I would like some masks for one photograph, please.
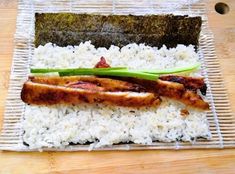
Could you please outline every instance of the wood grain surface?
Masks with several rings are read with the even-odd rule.
[[[146,173],[177,173],[181,174],[188,173],[212,174],[216,173],[235,173],[235,149],[226,149],[224,150],[181,150],[177,151],[173,150],[132,151],[126,151],[86,152],[30,152],[26,153],[10,152],[0,152],[0,174],[8,174],[57,173],[64,173],[68,174],[73,173]],[[221,0],[229,5],[230,10],[228,14],[222,15],[215,12],[214,7],[216,0],[211,0],[208,4],[208,14],[210,27],[214,34],[215,38],[216,52],[221,64],[221,68],[232,106],[233,113],[235,113],[235,26],[235,0]],[[9,76],[13,51],[13,39],[15,28],[17,12],[17,2],[14,0],[0,0],[0,118],[2,121],[4,109],[4,103],[7,93]]]

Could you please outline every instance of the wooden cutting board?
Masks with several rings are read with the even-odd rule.
[[[73,173],[145,173],[198,173],[202,174],[227,173],[235,173],[235,149],[228,149],[224,150],[181,150],[177,151],[173,150],[132,151],[110,152],[43,152],[44,153],[36,152],[21,153],[17,152],[0,152],[0,174],[18,174],[47,173],[64,173],[68,174]],[[235,113],[235,26],[235,0],[222,0],[229,5],[230,9],[228,14],[222,15],[215,12],[214,6],[218,1],[212,0],[208,3],[208,12],[209,24],[215,36],[216,52],[221,64],[221,68],[232,106],[233,113]],[[0,0],[0,121],[3,117],[4,107],[4,102],[6,97],[8,86],[8,82],[13,51],[13,38],[15,30],[17,11],[17,2],[14,0]]]

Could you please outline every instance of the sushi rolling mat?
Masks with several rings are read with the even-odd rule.
[[[26,174],[31,173],[88,173],[163,173],[199,173],[203,174],[212,173],[235,173],[235,149],[226,149],[224,150],[159,150],[137,151],[117,151],[95,152],[19,152],[0,152],[0,174],[7,174],[22,173]],[[235,25],[235,0],[222,0],[229,5],[230,9],[229,14],[221,15],[215,12],[214,7],[216,0],[211,0],[208,4],[208,15],[210,27],[215,36],[216,53],[220,61],[222,72],[228,92],[232,107],[233,113],[235,113]],[[13,51],[13,38],[15,30],[17,11],[17,1],[11,0],[1,0],[0,3],[0,125],[2,125],[3,114],[4,110],[4,102],[7,94],[8,84]]]

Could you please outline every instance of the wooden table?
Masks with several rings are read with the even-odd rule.
[[[224,150],[178,150],[180,151],[168,150],[138,151],[104,152],[36,152],[32,153],[4,152],[0,152],[0,173],[5,174],[10,174],[52,173],[109,173],[194,173],[206,174],[219,173],[235,173],[235,149],[228,149]],[[208,5],[209,24],[215,36],[216,52],[220,60],[222,72],[225,80],[225,84],[228,89],[229,97],[231,101],[233,111],[235,114],[235,25],[235,0],[222,0],[230,6],[230,12],[225,15],[221,15],[215,12],[214,7],[216,0],[212,0]],[[4,103],[7,92],[9,76],[13,50],[13,38],[15,30],[17,11],[17,2],[13,0],[1,0],[0,3],[0,117],[2,120],[4,108]]]

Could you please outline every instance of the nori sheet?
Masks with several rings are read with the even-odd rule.
[[[191,44],[197,46],[202,22],[201,17],[176,16],[174,15],[148,15],[144,16],[124,15],[106,15],[84,14],[62,13],[41,13],[43,14],[35,13],[35,47],[51,42],[61,46],[74,45],[78,45],[82,42],[90,40],[96,47],[104,47],[109,48],[112,44],[117,46],[122,47],[130,43],[144,43],[150,46],[155,46],[160,47],[164,44],[168,47],[174,47],[178,44],[182,44],[187,45]]]

